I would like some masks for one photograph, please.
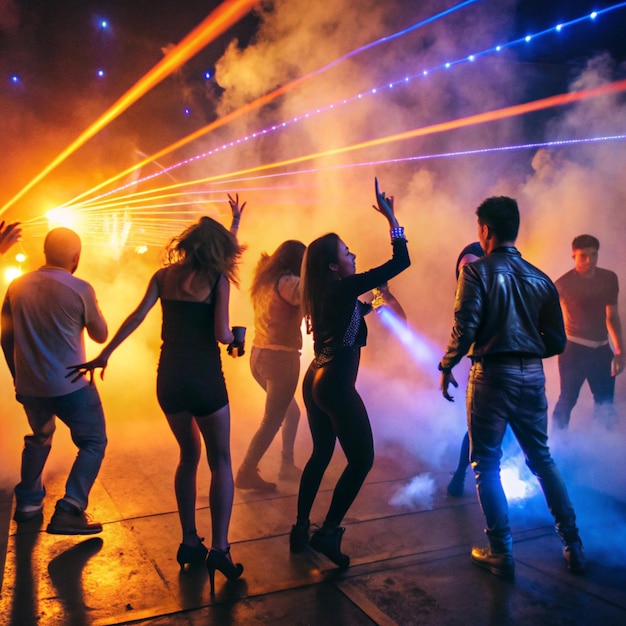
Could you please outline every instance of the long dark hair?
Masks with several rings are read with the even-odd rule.
[[[334,275],[329,266],[333,263],[338,263],[338,243],[340,239],[336,233],[329,233],[313,241],[308,247],[304,255],[302,266],[301,285],[301,303],[303,314],[307,319],[307,327],[308,331],[321,309],[321,304],[328,284]]]
[[[297,240],[287,240],[280,245],[271,256],[266,253],[262,253],[255,269],[253,280],[250,290],[252,299],[255,298],[260,288],[269,285],[274,285],[281,276],[289,274],[296,276],[300,276],[302,262],[306,247],[303,243]]]
[[[235,285],[239,284],[237,269],[240,258],[246,247],[239,244],[235,236],[223,227],[220,223],[209,217],[203,215],[198,222],[190,226],[177,236],[172,238],[166,248],[166,265],[179,264],[184,270],[197,272],[211,282],[222,272],[229,281]]]

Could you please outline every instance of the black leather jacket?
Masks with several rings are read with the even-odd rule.
[[[521,254],[513,247],[501,247],[494,250],[488,255],[463,267],[457,287],[453,329],[446,353],[440,364],[441,369],[452,369],[466,353],[474,358],[498,355],[545,358],[563,352],[566,341],[563,319],[557,290],[550,278],[534,266],[522,259]]]

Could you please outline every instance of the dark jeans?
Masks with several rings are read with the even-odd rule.
[[[243,462],[243,466],[255,468],[273,440],[282,424],[282,446],[283,460],[290,463],[294,462],[294,446],[300,414],[299,408],[294,398],[300,371],[300,352],[263,349],[252,347],[250,359],[250,367],[255,380],[267,392],[263,419],[249,446]]]
[[[572,342],[568,341],[564,351],[558,358],[560,378],[560,395],[555,407],[552,418],[555,426],[562,429],[567,428],[570,420],[570,414],[578,399],[582,385],[587,380],[593,396],[596,409],[595,413],[597,418],[601,418],[607,426],[612,426],[615,418],[612,405],[614,396],[615,377],[611,376],[613,353],[609,345],[602,346],[598,348],[591,348]]]
[[[501,444],[508,424],[510,426],[524,454],[528,467],[538,479],[550,511],[555,519],[557,532],[566,545],[578,540],[574,509],[562,478],[550,454],[547,439],[547,401],[545,393],[545,380],[542,363],[537,359],[532,362],[520,359],[518,364],[484,363],[474,363],[470,371],[467,400],[468,427],[470,435],[472,464],[475,474],[479,499],[486,521],[486,533],[492,546],[510,545],[511,535],[508,513],[508,505],[500,479]]]
[[[64,500],[81,509],[86,509],[88,502],[88,496],[101,466],[107,442],[104,415],[99,395],[95,386],[88,385],[76,391],[62,396],[44,398],[18,395],[16,399],[23,404],[33,434],[24,437],[24,448],[22,454],[21,481],[15,488],[17,504],[38,504],[45,497],[45,490],[42,479],[42,473],[51,448],[52,439],[56,427],[55,416],[60,419],[69,427],[73,443],[78,447],[78,453],[70,471],[66,484]]]
[[[320,369],[311,363],[303,382],[303,398],[307,411],[308,421],[313,441],[312,454],[303,471],[298,497],[298,521],[307,521],[325,471],[331,460],[337,438],[348,462],[336,485],[325,521],[338,526],[356,497],[373,464],[374,454],[372,431],[365,406],[355,387],[360,357],[360,349],[351,349],[342,352]]]

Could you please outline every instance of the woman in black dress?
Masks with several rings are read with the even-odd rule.
[[[239,208],[238,199],[229,197],[233,214],[233,224],[230,232],[212,218],[204,217],[171,241],[167,248],[167,265],[152,276],[142,301],[123,323],[111,341],[93,361],[72,367],[72,374],[93,376],[94,368],[102,368],[101,378],[112,353],[140,324],[157,301],[161,299],[163,318],[161,336],[163,340],[157,373],[157,398],[180,448],[180,455],[175,477],[175,490],[183,537],[176,556],[180,566],[206,564],[209,572],[212,594],[214,590],[214,575],[216,568],[230,579],[239,577],[243,571],[242,564],[233,564],[229,551],[228,532],[233,501],[234,488],[230,452],[230,413],[218,342],[229,345],[229,354],[237,347],[229,323],[229,295],[231,283],[237,284],[237,266],[243,250],[234,235],[243,207]],[[201,436],[204,441],[211,474],[209,497],[212,527],[210,552],[204,545],[196,530],[195,514],[197,469],[201,453]]]

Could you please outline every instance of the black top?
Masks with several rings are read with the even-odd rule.
[[[346,348],[366,346],[367,329],[363,316],[371,311],[371,305],[357,300],[358,296],[371,290],[397,275],[410,265],[406,239],[392,239],[393,253],[392,259],[381,265],[366,272],[331,281],[325,292],[315,304],[312,320],[312,326],[316,359],[319,365],[329,362],[337,351]]]

